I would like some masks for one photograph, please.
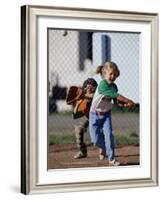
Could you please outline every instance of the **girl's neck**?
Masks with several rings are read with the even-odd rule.
[[[104,78],[104,79],[108,84],[112,84],[114,82],[109,82],[108,80]]]

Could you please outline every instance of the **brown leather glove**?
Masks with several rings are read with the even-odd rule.
[[[135,103],[131,100],[121,95],[120,95],[117,97],[118,105],[124,107],[131,108],[135,106]]]
[[[131,108],[135,106],[135,104],[132,100],[128,100],[128,102],[124,104],[124,107],[129,108]]]
[[[73,105],[76,101],[82,97],[83,94],[84,96],[83,91],[80,87],[74,86],[70,86],[72,87],[69,87],[67,92],[66,99],[66,103],[69,105]]]

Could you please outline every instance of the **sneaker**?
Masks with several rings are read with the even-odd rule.
[[[103,149],[99,148],[99,158],[100,160],[104,160],[106,155],[105,151]]]
[[[87,153],[84,153],[80,151],[76,154],[75,153],[74,159],[78,159],[87,157]]]
[[[114,159],[115,160],[110,160],[109,163],[110,166],[119,166],[120,164],[120,162],[119,162]]]

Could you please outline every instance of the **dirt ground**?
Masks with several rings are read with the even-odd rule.
[[[98,155],[98,149],[92,145],[88,145],[88,154],[87,158],[78,159],[74,159],[73,157],[77,151],[77,148],[75,144],[65,144],[67,145],[60,144],[62,145],[59,144],[55,145],[50,145],[49,149],[48,158],[48,169],[57,169],[74,168],[95,167],[99,167],[108,166],[108,162],[107,159],[103,160],[104,161],[99,160]],[[122,166],[135,165],[139,165],[139,146],[130,145],[128,146],[116,146],[115,150],[116,158],[120,162]]]

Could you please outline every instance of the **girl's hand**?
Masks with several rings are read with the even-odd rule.
[[[124,104],[124,107],[129,108],[131,108],[135,106],[135,104],[132,100],[128,100],[128,102]]]

